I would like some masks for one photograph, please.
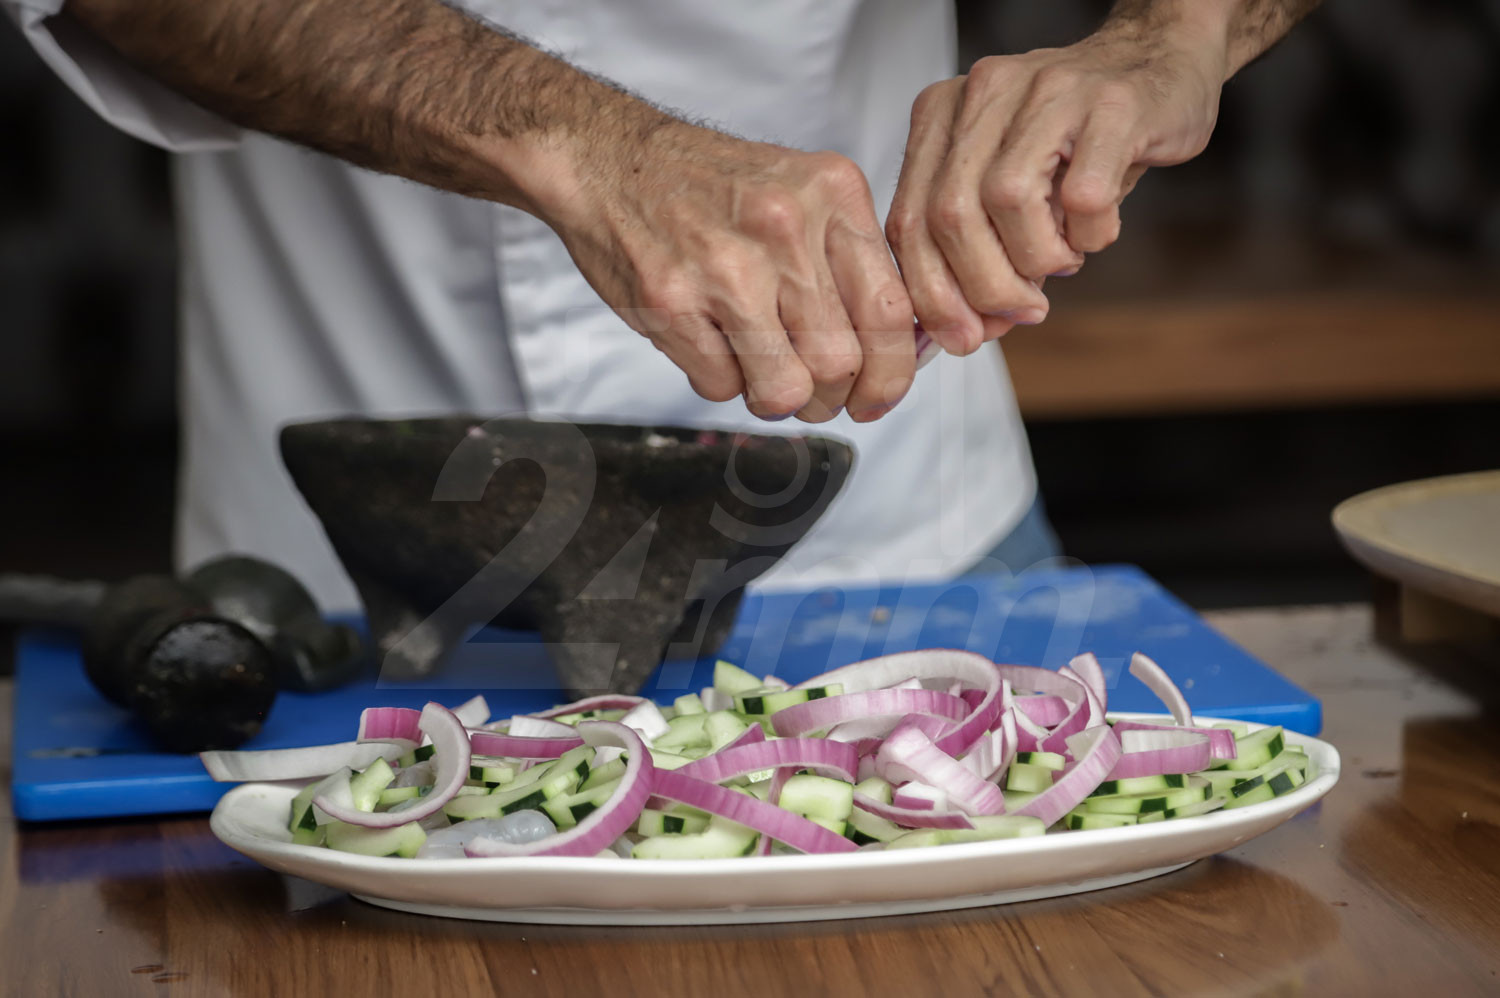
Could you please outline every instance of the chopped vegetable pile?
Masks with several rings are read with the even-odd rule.
[[[1083,654],[1059,670],[999,664],[967,651],[933,650],[890,655],[838,669],[794,686],[720,662],[711,685],[664,708],[639,696],[605,695],[493,723],[482,697],[450,709],[369,708],[362,713],[356,741],[301,749],[201,754],[216,781],[312,779],[293,800],[287,825],[294,843],[376,856],[447,858],[541,855],[684,859],[905,848],[1114,827],[1190,817],[1266,801],[1296,789],[1311,775],[1308,756],[1287,746],[1280,727],[1195,726],[1182,694],[1157,664],[1137,653],[1129,668],[1167,704],[1175,723],[1107,721],[1105,674],[1093,655]]]

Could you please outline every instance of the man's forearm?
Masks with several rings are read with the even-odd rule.
[[[1321,0],[1117,0],[1106,23],[1106,29],[1166,33],[1184,30],[1197,35],[1200,40],[1211,38],[1223,45],[1226,63],[1226,79],[1274,45],[1299,21],[1320,4]]]
[[[368,167],[457,192],[512,204],[540,213],[545,202],[566,201],[572,166],[583,151],[607,155],[638,145],[620,139],[643,138],[667,118],[661,112],[499,30],[485,26],[435,0],[68,0],[64,11],[145,72],[236,123],[312,146]]]

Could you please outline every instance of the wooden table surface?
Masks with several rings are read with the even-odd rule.
[[[164,994],[312,996],[521,994],[596,995],[973,994],[1500,995],[1500,734],[1494,722],[1500,671],[1448,659],[1422,664],[1370,642],[1368,611],[1360,606],[1227,612],[1210,617],[1219,628],[1324,699],[1327,737],[1344,753],[1344,780],[1323,803],[1261,839],[1161,878],[1090,894],[969,911],[827,923],[705,928],[566,928],[463,922],[394,913],[265,871],[216,842],[202,817],[19,827],[0,800],[0,993],[19,996]],[[9,773],[9,732],[0,737],[0,773]],[[0,685],[0,717],[10,717],[8,681]]]

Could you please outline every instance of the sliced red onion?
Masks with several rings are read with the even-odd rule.
[[[664,716],[656,704],[648,700],[643,700],[627,711],[619,722],[636,731],[648,743],[667,733],[670,729]]]
[[[676,771],[686,776],[717,783],[760,770],[787,767],[824,769],[837,778],[854,782],[859,757],[852,746],[819,738],[786,738],[743,745],[736,748],[726,748],[680,767]]]
[[[882,745],[876,760],[877,771],[891,783],[918,781],[937,787],[947,793],[950,803],[956,808],[973,815],[990,815],[1003,813],[1005,809],[1003,794],[998,786],[976,776],[943,751],[922,732],[908,728],[896,731]]]
[[[620,758],[625,754],[625,750],[619,746],[599,746],[595,752],[595,757],[591,767],[595,768],[606,765]]]
[[[745,794],[705,781],[682,775],[680,771],[657,771],[653,792],[657,795],[734,821],[805,853],[855,852],[858,848],[849,839],[798,815]]]
[[[567,734],[561,737],[529,737],[486,731],[470,731],[469,736],[473,752],[479,754],[524,759],[554,759],[566,752],[583,745],[583,741],[572,728],[565,725],[558,725],[566,730]]]
[[[1057,753],[1065,753],[1067,749],[1067,738],[1081,731],[1104,723],[1104,713],[1093,691],[1068,667],[1064,666],[1059,671],[1059,677],[1075,682],[1082,697],[1067,716],[1041,743],[1042,750]]]
[[[779,805],[779,800],[786,783],[795,771],[792,766],[775,769],[768,788],[767,803],[774,805]],[[773,840],[770,836],[762,834],[758,839],[755,847],[754,856],[765,856],[770,855]]]
[[[1122,719],[1114,722],[1114,728],[1119,733],[1133,730],[1152,731],[1189,732],[1204,736],[1209,739],[1212,757],[1215,761],[1237,758],[1237,747],[1232,730],[1227,729],[1203,727],[1187,727],[1169,726]]]
[[[1104,672],[1096,656],[1091,652],[1086,652],[1072,658],[1068,665],[1093,692],[1102,708],[1107,709],[1108,695]]]
[[[1055,695],[1032,694],[1014,698],[1015,707],[1039,726],[1050,727],[1060,723],[1069,713],[1071,708],[1068,702]]]
[[[1034,816],[1050,826],[1074,808],[1105,779],[1117,763],[1121,752],[1120,742],[1109,725],[1100,725],[1073,735],[1068,748],[1077,761],[1071,768],[1059,774],[1052,785],[1010,813]]]
[[[512,717],[505,727],[505,732],[513,736],[537,738],[576,738],[577,734],[572,726],[555,721],[530,715],[517,715]]]
[[[719,750],[720,752],[766,741],[767,737],[762,726],[757,723],[752,723],[737,737]]]
[[[877,776],[874,753],[866,754],[862,751],[856,776],[858,781],[863,781],[865,780]]]
[[[917,714],[946,718],[952,721],[961,720],[970,713],[970,707],[959,697],[936,691],[908,689],[884,689],[824,697],[782,709],[771,716],[772,725],[780,736],[794,736],[831,728],[843,722],[869,719],[882,716]]]
[[[545,710],[535,712],[529,716],[546,719],[589,711],[616,710],[627,711],[644,702],[648,702],[645,697],[619,694],[606,694],[586,698]]]
[[[416,746],[405,740],[388,742],[348,742],[288,749],[225,751],[208,751],[199,753],[200,760],[213,780],[219,782],[259,782],[304,779],[323,777],[341,768],[362,769],[378,759],[393,760]]]
[[[1183,730],[1164,730],[1154,731],[1128,730],[1117,733],[1121,743],[1122,754],[1110,773],[1110,778],[1118,779],[1130,777],[1166,774],[1183,774],[1200,772],[1208,767],[1212,758],[1211,747],[1207,737]]]
[[[484,724],[490,719],[490,708],[483,695],[477,695],[453,708],[453,712],[466,728],[475,728]]]
[[[936,810],[941,811],[949,809],[947,792],[921,782],[908,782],[894,788],[892,806],[897,808],[920,811]]]
[[[357,741],[388,740],[402,740],[410,742],[413,748],[421,741],[421,733],[419,727],[421,712],[415,709],[396,707],[372,707],[362,710],[356,736]]]
[[[1017,739],[1016,743],[1018,750],[1030,752],[1040,750],[1041,745],[1049,735],[1048,729],[1036,723],[1022,711],[1012,710],[1009,715],[1012,719],[1017,729]]]
[[[994,730],[983,736],[965,756],[958,760],[959,764],[982,780],[993,780],[995,776],[1003,767],[1006,754],[1007,744],[1003,727]]]
[[[418,820],[443,808],[464,784],[469,775],[471,753],[469,733],[452,711],[438,703],[430,702],[423,708],[419,729],[433,740],[436,777],[433,790],[420,799],[420,805],[401,812],[365,812],[351,806],[352,802],[336,801],[331,794],[315,795],[314,804],[335,819],[365,827],[386,828]]]
[[[963,813],[954,811],[914,810],[886,804],[856,791],[853,804],[861,809],[905,827],[914,828],[970,829],[974,826]]]
[[[589,746],[616,746],[626,753],[626,769],[614,794],[571,829],[530,843],[514,844],[487,837],[472,840],[465,847],[468,855],[478,857],[515,856],[592,856],[609,847],[635,823],[656,781],[668,772],[654,769],[649,752],[638,732],[621,723],[602,721],[581,721],[577,729],[580,736]]]
[[[1185,726],[1192,726],[1192,719],[1190,709],[1185,698],[1178,687],[1158,664],[1142,653],[1136,652],[1132,657],[1129,672],[1148,686],[1151,690],[1167,707],[1177,724]]]

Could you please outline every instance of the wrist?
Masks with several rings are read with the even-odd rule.
[[[1235,64],[1231,50],[1230,31],[1233,13],[1241,0],[1119,0],[1098,33],[1104,38],[1144,49],[1146,54],[1176,53],[1192,60],[1214,84],[1222,85],[1243,62]]]

